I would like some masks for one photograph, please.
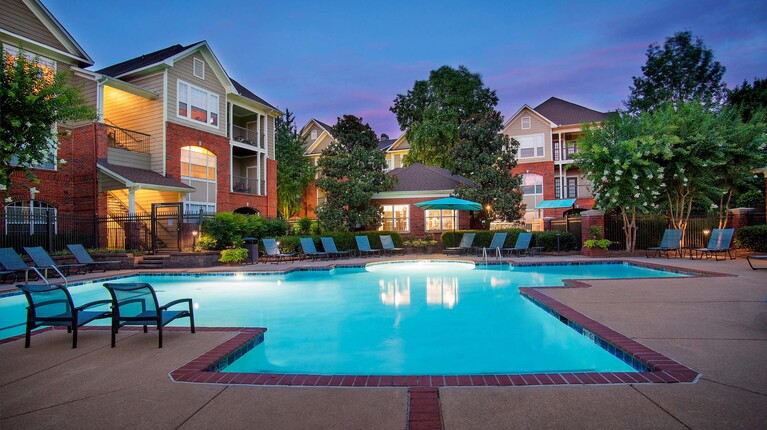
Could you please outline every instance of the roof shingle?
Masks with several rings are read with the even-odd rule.
[[[113,77],[116,77],[135,70],[163,61],[199,43],[199,42],[186,46],[178,44],[168,47],[121,62],[96,71],[98,73]]]
[[[440,190],[449,190],[454,189],[459,185],[474,186],[474,182],[462,176],[451,174],[448,170],[433,166],[427,166],[417,163],[407,167],[394,169],[386,173],[398,177],[398,182],[394,187],[392,191],[417,191]]]
[[[608,114],[584,107],[555,97],[553,96],[533,109],[537,112],[558,125],[563,125],[580,124],[590,122],[600,122],[607,119]]]
[[[101,167],[132,182],[139,184],[153,185],[163,187],[174,187],[194,191],[195,189],[175,179],[164,176],[154,171],[125,166],[117,165],[108,163],[105,159],[100,159],[97,164]]]

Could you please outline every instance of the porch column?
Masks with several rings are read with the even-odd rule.
[[[128,195],[128,209],[129,215],[135,215],[135,196],[136,188],[129,188]]]
[[[260,149],[261,143],[261,115],[257,113],[256,116],[256,121],[257,127],[256,133],[257,131],[257,140],[258,146]]]

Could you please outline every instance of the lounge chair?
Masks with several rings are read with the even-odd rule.
[[[333,238],[331,237],[322,237],[321,242],[323,246],[324,251],[332,257],[337,258],[343,256],[350,256],[353,251],[349,250],[339,251],[337,248]]]
[[[459,255],[470,252],[476,233],[464,233],[460,242],[457,247],[450,247],[443,249],[443,253],[448,254],[457,254]]]
[[[193,305],[191,298],[185,298],[172,301],[160,307],[155,291],[151,285],[146,283],[104,283],[112,298],[112,325],[111,346],[115,347],[117,334],[120,327],[127,325],[141,325],[146,334],[148,325],[156,326],[159,333],[159,348],[162,348],[163,334],[162,328],[169,323],[179,318],[190,318],[191,333],[195,333]],[[188,310],[169,310],[168,308],[185,302],[188,306]]]
[[[111,304],[111,300],[101,300],[87,303],[81,306],[76,307],[68,290],[60,285],[28,285],[19,287],[24,293],[28,301],[25,340],[25,348],[30,348],[31,331],[37,327],[46,326],[67,326],[67,331],[73,333],[73,348],[77,348],[77,340],[78,328],[94,320],[111,317],[112,313],[108,310],[99,310],[91,311],[85,310],[92,307]]]
[[[669,254],[672,252],[676,252],[679,257],[682,257],[681,241],[682,237],[682,230],[678,229],[665,229],[660,245],[656,247],[649,247],[645,249],[647,258],[649,258],[650,251],[655,251],[657,257],[660,257],[661,253],[665,253],[666,257],[670,258]]]
[[[501,252],[506,252],[510,256],[513,254],[518,255],[518,256],[529,251],[530,244],[533,234],[528,232],[524,232],[519,234],[516,242],[514,248],[503,248]]]
[[[370,245],[369,240],[367,236],[355,236],[356,241],[358,249],[360,256],[364,257],[368,255],[380,255],[380,249],[372,249]]]
[[[267,256],[267,260],[272,259],[274,263],[278,263],[289,258],[293,258],[295,255],[295,253],[282,253],[279,248],[279,244],[277,243],[276,239],[262,239],[265,249]]]
[[[1,279],[3,284],[9,280],[11,284],[16,282],[16,272],[3,270],[0,270],[0,281]]]
[[[104,272],[112,266],[121,264],[121,262],[117,260],[109,261],[95,261],[81,244],[68,244],[67,247],[80,264],[85,264],[87,271],[91,272],[97,269],[102,269]]]
[[[734,229],[730,228],[731,229],[716,229],[712,230],[711,237],[706,248],[697,248],[692,251],[692,257],[694,257],[697,252],[699,259],[706,258],[713,254],[717,262],[719,253],[724,254],[724,260],[729,256],[731,260],[735,258],[731,253],[729,249],[734,235]]]
[[[396,248],[390,235],[381,235],[380,238],[382,246],[383,254],[386,255],[387,251],[390,255],[394,255],[396,253],[404,253],[404,248]]]
[[[41,279],[46,283],[48,283],[40,270],[36,267],[27,265],[13,248],[0,248],[0,263],[7,277],[9,273],[13,275],[13,282],[17,282],[19,273],[24,273],[24,281],[26,285],[29,280],[29,273],[31,270],[37,278]]]
[[[478,255],[482,255],[489,250],[492,252],[501,252],[502,249],[507,236],[507,232],[499,232],[495,233],[491,241],[491,244],[487,247],[482,247],[478,248]]]
[[[65,264],[57,265],[46,251],[41,247],[24,247],[25,252],[29,255],[37,267],[42,268],[47,279],[48,276],[48,269],[52,267],[57,274],[63,278],[71,274],[73,270],[77,273],[87,273],[87,265],[83,264]]]
[[[300,241],[303,252],[305,258],[310,256],[314,261],[318,258],[328,258],[329,254],[326,252],[321,252],[317,251],[313,239],[308,237],[306,238],[300,238]]]
[[[752,263],[751,259],[758,260],[767,260],[767,255],[748,255],[746,258],[749,265],[753,270],[762,269],[767,269],[767,266],[761,267],[755,267]]]

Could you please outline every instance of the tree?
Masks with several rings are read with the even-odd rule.
[[[755,79],[753,85],[749,84],[746,80],[740,87],[736,87],[732,90],[728,92],[728,105],[732,106],[740,112],[744,121],[749,121],[754,114],[759,110],[763,110],[767,109],[767,78]]]
[[[518,179],[509,172],[516,164],[516,155],[519,144],[501,133],[503,122],[501,114],[495,109],[498,99],[495,92],[484,86],[480,75],[472,73],[462,65],[457,69],[444,66],[431,72],[428,80],[415,82],[413,89],[404,95],[398,95],[390,109],[396,116],[401,129],[406,132],[411,148],[405,159],[406,164],[418,163],[442,167],[474,181],[475,187],[460,186],[456,191],[459,196],[479,202],[492,210],[485,209],[476,215],[485,220],[495,219],[513,221],[522,217],[521,196]]]
[[[78,88],[67,86],[65,74],[55,72],[49,67],[41,65],[38,58],[29,60],[22,51],[16,56],[4,51],[2,68],[0,68],[0,155],[0,188],[4,193],[11,187],[13,174],[20,171],[33,183],[38,182],[30,167],[49,161],[56,152],[58,142],[59,132],[55,124],[70,121],[95,119],[94,111],[81,96]]]
[[[707,48],[701,39],[692,35],[690,31],[676,32],[672,37],[667,38],[662,48],[652,43],[648,48],[646,65],[642,66],[643,77],[634,77],[629,98],[624,104],[632,112],[648,111],[659,108],[665,103],[669,102],[675,106],[682,102],[689,102],[697,99],[709,107],[718,105],[726,99],[726,85],[721,81],[726,68],[714,59],[713,51]]]
[[[393,186],[394,180],[383,172],[386,166],[384,154],[377,149],[377,136],[368,124],[363,124],[362,119],[351,115],[344,115],[330,130],[335,139],[322,153],[318,162],[320,176],[316,185],[326,191],[326,202],[316,209],[318,220],[327,230],[353,230],[363,226],[380,226],[382,214],[380,205],[371,205],[370,200],[374,193],[390,190]]]
[[[313,180],[315,170],[310,159],[304,156],[305,148],[305,142],[298,132],[294,123],[294,114],[287,109],[284,117],[277,117],[275,124],[276,131],[275,142],[275,147],[277,166],[277,188],[278,208],[283,218],[288,219],[298,214],[301,208],[301,198],[304,192]]]
[[[599,125],[591,124],[585,126],[582,134],[578,141],[578,151],[574,155],[578,167],[586,176],[591,184],[596,206],[606,211],[618,209],[623,219],[623,228],[626,240],[626,251],[634,251],[637,234],[637,214],[648,213],[658,208],[657,201],[664,187],[663,180],[663,169],[659,161],[669,156],[669,148],[666,139],[656,139],[646,132],[648,117],[633,116],[625,112],[619,112]]]

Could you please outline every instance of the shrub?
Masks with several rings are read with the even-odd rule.
[[[307,217],[305,217],[298,220],[297,225],[297,234],[302,236],[306,236],[310,235],[310,231],[312,223],[311,219]]]
[[[289,229],[289,224],[283,220],[279,219],[269,219],[256,215],[249,215],[235,214],[227,212],[219,212],[212,218],[205,218],[201,229],[204,234],[210,237],[213,242],[205,243],[210,248],[203,248],[202,243],[200,248],[207,249],[222,249],[232,246],[241,246],[243,237],[252,237],[259,238],[284,236]]]
[[[530,246],[542,247],[544,252],[548,252],[557,251],[557,234],[559,234],[559,250],[564,251],[568,251],[575,250],[577,246],[577,240],[575,236],[569,232],[549,231],[533,232],[533,243],[535,244]]]
[[[200,237],[196,245],[200,250],[213,250],[217,249],[217,241],[213,237],[203,233]]]
[[[232,248],[230,249],[225,249],[221,251],[221,258],[218,260],[223,263],[239,263],[247,259],[248,253],[247,249],[243,248]]]
[[[330,237],[334,240],[336,247],[339,251],[352,250],[357,250],[355,235],[363,235],[367,236],[372,248],[381,249],[380,235],[390,235],[394,243],[395,247],[402,247],[402,240],[399,232],[385,231],[364,231],[362,232],[326,232],[321,235],[314,235],[310,236],[313,240],[318,251],[323,249],[321,245],[321,237]],[[283,252],[302,252],[299,236],[283,236],[278,238],[280,250]],[[261,252],[265,251],[261,242]]]
[[[757,208],[764,208],[764,196],[760,190],[750,190],[738,196],[736,202],[736,207]]]
[[[491,244],[494,234],[500,232],[506,232],[507,234],[503,247],[506,248],[513,247],[516,243],[518,234],[526,231],[523,229],[512,228],[514,229],[492,230],[461,230],[453,232],[443,232],[442,237],[442,243],[443,247],[457,247],[464,233],[471,232],[475,233],[475,237],[472,246],[479,247],[487,247]]]
[[[735,243],[738,248],[752,250],[750,251],[767,252],[767,225],[756,225],[754,226],[742,227],[737,230],[735,236]]]

